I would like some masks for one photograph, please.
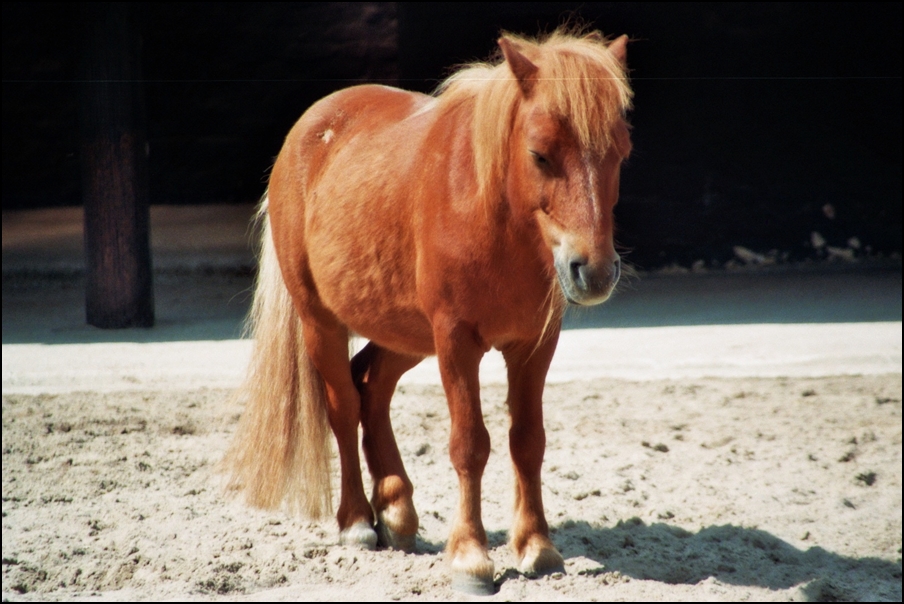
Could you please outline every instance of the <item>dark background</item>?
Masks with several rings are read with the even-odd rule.
[[[142,42],[142,80],[146,102],[151,204],[207,204],[256,201],[265,188],[266,174],[286,132],[309,104],[333,90],[358,82],[380,82],[428,92],[458,63],[488,57],[501,30],[532,34],[548,31],[569,18],[584,21],[610,35],[630,34],[629,63],[635,92],[634,153],[623,173],[622,198],[617,210],[620,243],[631,250],[628,259],[642,269],[670,264],[724,266],[739,245],[783,262],[831,258],[827,248],[812,245],[811,233],[817,231],[830,245],[858,257],[901,256],[901,3],[389,3],[135,3],[135,25]],[[2,209],[80,205],[78,102],[83,7],[78,3],[3,3]]]

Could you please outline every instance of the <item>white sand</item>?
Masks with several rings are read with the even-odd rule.
[[[442,551],[457,498],[456,478],[447,457],[448,417],[444,397],[427,366],[400,386],[393,408],[394,426],[415,491],[421,522],[417,554],[359,551],[337,545],[333,521],[312,522],[277,512],[254,511],[224,498],[217,468],[242,408],[230,398],[249,348],[243,341],[130,344],[3,345],[3,598],[11,600],[127,599],[404,600],[901,600],[902,450],[900,323],[867,325],[679,327],[565,332],[546,395],[547,454],[544,469],[544,499],[555,542],[566,558],[566,574],[530,580],[518,573],[505,543],[513,497],[503,387],[491,357],[484,371],[483,405],[494,448],[484,480],[484,517],[497,570],[498,594],[485,599],[452,593]]]

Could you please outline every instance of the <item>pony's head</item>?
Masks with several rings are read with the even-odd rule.
[[[498,40],[506,63],[517,83],[520,99],[513,121],[508,156],[506,191],[509,199],[523,204],[532,212],[551,251],[556,275],[568,302],[584,305],[600,303],[608,298],[620,275],[620,259],[614,248],[613,209],[618,199],[620,166],[631,150],[629,130],[624,117],[632,96],[625,80],[626,36],[607,44],[598,34],[580,38],[556,35],[540,45],[508,37]]]
[[[633,96],[626,77],[626,35],[610,42],[596,32],[578,37],[560,29],[541,42],[506,35],[498,40],[504,60],[496,64],[480,64],[456,73],[444,86],[452,96],[467,89],[475,100],[473,142],[478,185],[482,196],[489,200],[504,200],[514,213],[537,223],[563,293],[569,302],[586,306],[606,301],[620,276],[620,260],[613,243],[613,209],[618,199],[620,166],[631,150],[630,133],[625,117]]]

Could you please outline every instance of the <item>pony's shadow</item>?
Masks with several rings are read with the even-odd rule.
[[[567,561],[585,558],[583,566],[576,574],[594,576],[614,573],[634,579],[693,585],[712,577],[724,584],[782,590],[800,586],[800,595],[807,601],[900,601],[902,596],[902,570],[900,558],[897,562],[867,557],[859,558],[842,556],[818,547],[801,550],[763,530],[728,525],[707,527],[695,533],[664,523],[646,524],[637,517],[608,528],[596,527],[584,521],[567,521],[551,528],[552,539]],[[446,544],[417,539],[418,551],[425,554],[438,554]],[[504,531],[489,531],[488,538],[490,549],[505,544],[509,535]],[[496,586],[523,575],[515,569],[503,567]]]
[[[801,550],[763,530],[727,525],[706,527],[695,533],[664,523],[646,524],[637,517],[608,528],[595,527],[584,521],[567,521],[553,528],[553,540],[566,560],[583,556],[601,566],[584,569],[578,573],[590,575],[617,572],[623,576],[672,584],[696,584],[711,577],[724,584],[752,586],[780,590],[802,585],[802,594],[808,601],[873,600],[902,600],[902,570],[900,558],[896,563],[876,558],[845,557],[818,547]]]

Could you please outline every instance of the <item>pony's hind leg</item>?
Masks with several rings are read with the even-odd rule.
[[[377,536],[373,528],[374,520],[372,510],[364,492],[358,452],[358,427],[361,416],[361,403],[359,393],[353,381],[348,355],[348,332],[344,326],[333,322],[314,322],[309,318],[303,321],[304,339],[308,355],[322,377],[326,390],[329,422],[337,442],[341,469],[341,493],[337,519],[340,530],[340,543],[374,549],[377,543]]]
[[[394,437],[389,414],[390,401],[398,381],[403,374],[421,361],[423,357],[405,355],[387,350],[370,342],[352,359],[352,374],[361,396],[361,420],[363,435],[363,449],[373,480],[373,492],[371,503],[377,517],[376,528],[380,545],[409,552],[414,551],[419,520],[412,501],[413,487],[407,475]]]
[[[536,346],[532,343],[515,345],[503,350],[508,370],[509,389],[507,402],[511,418],[509,441],[516,479],[515,515],[511,538],[511,545],[518,559],[520,571],[529,574],[544,574],[564,570],[564,560],[549,538],[549,531],[543,508],[541,489],[541,469],[545,448],[545,430],[543,425],[542,398],[546,375],[556,346],[558,331]]]

